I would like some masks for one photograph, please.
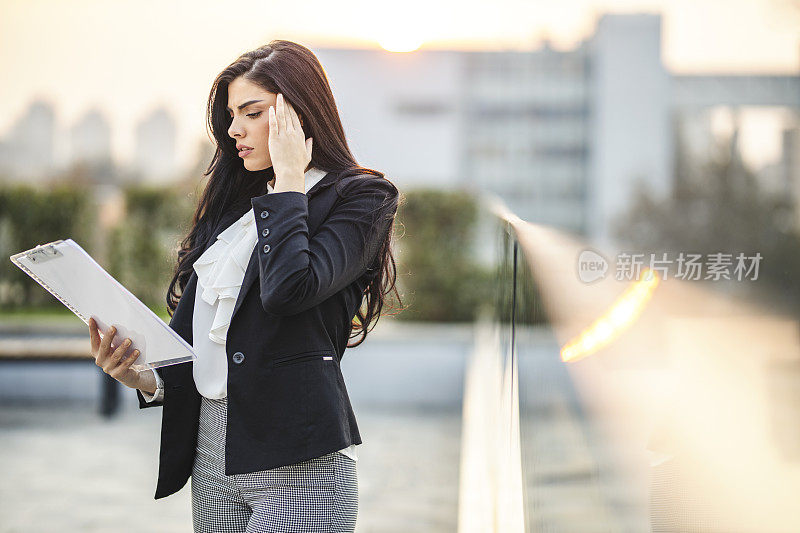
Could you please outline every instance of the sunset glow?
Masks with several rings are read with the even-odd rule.
[[[561,350],[561,361],[574,361],[590,355],[609,343],[629,327],[641,313],[659,282],[659,278],[655,271],[647,268],[642,271],[642,279],[636,282],[613,304],[609,310],[576,338],[568,342]]]
[[[422,39],[407,35],[398,35],[394,36],[390,36],[383,39],[379,40],[379,45],[385,50],[392,52],[410,52],[419,49],[423,43]]]

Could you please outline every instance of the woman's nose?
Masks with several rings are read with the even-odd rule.
[[[236,121],[234,119],[229,127],[228,132],[229,136],[233,138],[237,135],[241,135],[241,131]]]

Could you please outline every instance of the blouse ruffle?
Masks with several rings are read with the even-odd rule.
[[[198,290],[202,290],[201,297],[205,302],[212,306],[219,300],[209,333],[209,338],[216,343],[225,345],[229,325],[247,266],[257,241],[257,232],[254,212],[251,208],[243,216],[218,235],[217,240],[194,262],[194,269],[198,276]]]

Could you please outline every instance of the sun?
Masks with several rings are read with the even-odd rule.
[[[411,52],[420,48],[423,43],[422,39],[407,35],[399,35],[382,38],[378,40],[378,44],[387,51],[392,52]]]

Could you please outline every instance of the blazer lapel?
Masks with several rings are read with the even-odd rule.
[[[192,327],[194,300],[197,283],[197,275],[193,270],[182,293],[175,310],[172,315],[168,325],[174,330],[189,344],[193,344],[193,332]]]
[[[258,246],[255,246],[250,258],[231,317],[231,323],[240,307],[246,294],[258,276],[259,271],[258,256],[257,254]],[[310,203],[311,198],[325,188],[335,183],[338,174],[334,172],[328,172],[324,177],[309,190],[306,194]],[[309,210],[311,209],[309,202]]]

